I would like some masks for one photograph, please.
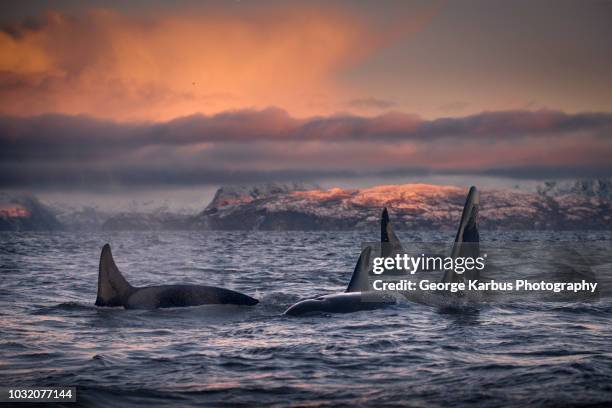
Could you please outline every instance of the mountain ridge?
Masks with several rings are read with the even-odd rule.
[[[409,229],[455,229],[468,188],[448,185],[419,184],[383,185],[358,189],[329,188],[323,189],[313,184],[293,183],[282,184],[269,183],[264,185],[220,187],[209,204],[198,213],[180,213],[169,210],[167,206],[155,207],[155,203],[147,203],[148,210],[139,209],[113,212],[72,204],[63,208],[49,207],[32,196],[0,193],[0,230],[104,230],[108,231],[129,230],[353,230],[377,228],[382,207],[388,207],[398,228]],[[480,225],[482,229],[501,230],[612,230],[611,194],[612,181],[608,178],[564,183],[546,182],[533,191],[515,189],[481,189]]]
[[[339,188],[296,191],[292,191],[261,197],[245,202],[224,204],[223,196],[217,198],[218,206],[210,206],[196,217],[196,222],[208,229],[285,230],[289,229],[304,230],[345,230],[370,228],[377,224],[381,209],[386,206],[394,215],[394,224],[406,228],[453,229],[460,215],[467,188],[421,184],[406,184],[402,185],[385,185],[361,189],[343,189]],[[609,229],[612,225],[610,215],[610,200],[606,198],[574,194],[549,195],[512,189],[481,189],[481,224],[484,229]]]

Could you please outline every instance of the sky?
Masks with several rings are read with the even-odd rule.
[[[150,1],[28,1],[0,2],[0,188],[59,194],[64,192],[130,194],[136,191],[210,191],[222,184],[304,180],[342,187],[414,181],[473,183],[486,180],[502,186],[543,179],[611,176],[612,81],[612,1],[564,1],[348,1],[326,2],[256,1],[176,2]]]

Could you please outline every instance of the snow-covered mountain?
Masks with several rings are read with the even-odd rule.
[[[264,184],[266,185],[220,187],[206,208],[200,213],[171,210],[166,206],[149,205],[111,212],[97,208],[77,205],[48,207],[31,196],[17,196],[0,193],[0,230],[47,230],[60,229],[83,230],[336,230],[377,229],[382,208],[387,207],[391,213],[394,224],[403,229],[455,229],[463,206],[467,188],[421,184],[387,185],[361,189],[322,189],[314,185],[294,184]],[[558,183],[546,182],[535,191],[512,189],[481,189],[480,225],[482,229],[528,230],[532,229],[571,230],[612,230],[611,193],[612,180],[604,179]]]
[[[206,209],[211,209],[246,204],[259,199],[270,198],[276,196],[298,191],[316,190],[320,188],[316,184],[304,183],[268,183],[251,186],[237,185],[220,187]]]
[[[555,197],[565,195],[574,195],[612,199],[612,178],[600,178],[596,179],[588,179],[565,181],[548,181],[537,187],[537,191],[541,194]]]
[[[402,228],[425,229],[453,229],[458,221],[467,190],[459,187],[418,184],[400,185],[388,185],[362,189],[345,189],[335,188],[327,190],[318,189],[291,191],[276,191],[272,194],[243,194],[249,199],[237,199],[233,193],[226,197],[223,188],[219,190],[213,201],[196,219],[197,228],[232,230],[244,229],[265,230],[342,230],[376,228],[382,207],[388,207],[392,214],[394,223]],[[561,194],[556,196],[510,189],[490,189],[481,191],[480,226],[487,229],[611,229],[612,225],[609,198],[577,194]]]
[[[26,230],[30,231],[43,230],[54,230],[61,229],[62,225],[57,219],[53,211],[43,204],[36,198],[30,195],[18,194],[11,194],[0,192],[0,231],[17,231]]]

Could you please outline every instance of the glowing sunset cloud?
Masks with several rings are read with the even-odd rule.
[[[94,188],[101,186],[179,186],[276,180],[385,177],[389,175],[460,174],[533,178],[611,175],[612,135],[612,54],[605,39],[612,38],[611,8],[603,2],[487,2],[362,2],[251,2],[177,3],[157,2],[116,4],[113,9],[100,8],[101,2],[93,0],[52,9],[43,3],[0,5],[0,188]]]
[[[215,9],[193,13],[133,16],[110,10],[92,10],[76,18],[57,12],[48,12],[45,18],[33,24],[13,25],[0,34],[0,78],[3,89],[0,98],[0,113],[26,115],[53,112],[89,115],[123,120],[128,119],[163,120],[200,112],[209,113],[248,107],[280,106],[299,116],[322,112],[315,102],[322,97],[343,101],[342,91],[332,79],[338,70],[358,61],[379,46],[386,36],[396,35],[396,29],[376,33],[353,13],[333,8],[322,10],[300,6],[238,14]],[[402,31],[418,25],[416,19]]]

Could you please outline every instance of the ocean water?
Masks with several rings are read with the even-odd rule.
[[[283,311],[298,299],[324,293],[343,291],[351,276],[361,242],[377,240],[376,234],[317,232],[163,232],[67,233],[0,233],[0,385],[5,386],[77,386],[78,403],[65,406],[129,407],[134,406],[482,406],[591,406],[612,404],[612,299],[606,292],[594,299],[551,301],[536,297],[486,303],[476,307],[447,310],[408,301],[386,309],[334,315],[316,315],[299,318],[283,316]],[[212,306],[142,311],[95,307],[99,253],[105,242],[111,243],[118,267],[133,285],[184,283],[216,285],[238,290],[261,300],[256,307]],[[612,233],[481,233],[483,241],[565,241],[611,247]],[[403,241],[449,241],[449,233],[399,234]],[[601,276],[609,272],[605,263],[598,271]]]

